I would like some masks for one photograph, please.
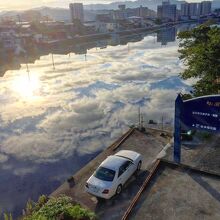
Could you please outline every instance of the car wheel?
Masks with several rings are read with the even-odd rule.
[[[105,199],[104,198],[96,197],[97,201],[100,203],[106,202],[105,201]]]
[[[121,193],[122,189],[122,185],[121,184],[117,187],[116,191],[116,195],[119,195]]]
[[[139,162],[137,166],[137,171],[140,171],[142,165],[142,161],[139,161]]]

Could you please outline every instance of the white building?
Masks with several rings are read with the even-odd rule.
[[[83,24],[84,20],[84,15],[83,4],[81,3],[73,3],[69,4],[69,5],[71,16],[71,21],[74,22],[76,20],[80,20]]]
[[[96,22],[96,30],[97,32],[102,33],[115,32],[119,30],[119,26],[121,26],[117,23],[113,22]]]
[[[158,18],[162,20],[175,21],[177,16],[177,14],[176,5],[174,4],[170,4],[170,2],[169,1],[166,1],[162,2],[162,5],[159,5],[157,9],[157,14]]]
[[[128,18],[128,22],[129,20],[132,24],[141,26],[142,28],[144,25],[143,18],[138,16],[132,16]]]

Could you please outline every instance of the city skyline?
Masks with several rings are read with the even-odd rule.
[[[9,3],[7,2],[1,2],[0,5],[0,13],[1,11],[18,10],[22,10],[29,9],[37,7],[47,6],[52,7],[57,7],[68,8],[69,4],[70,3],[79,2],[85,4],[107,4],[115,2],[129,2],[125,0],[78,0],[65,0],[61,2],[57,0],[32,0],[28,1],[20,0],[16,0],[14,1]],[[187,0],[187,2],[200,2],[202,1],[196,0]],[[129,1],[133,1],[135,0],[131,0]]]

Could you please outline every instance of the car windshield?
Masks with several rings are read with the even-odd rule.
[[[113,181],[115,175],[115,171],[107,168],[101,167],[99,167],[96,171],[94,175],[95,177],[101,180],[108,181]]]

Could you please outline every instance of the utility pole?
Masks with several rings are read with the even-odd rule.
[[[26,71],[28,74],[28,79],[30,83],[30,70],[28,65],[28,61],[27,54],[25,54],[26,64]]]
[[[143,116],[143,114],[141,114],[141,128],[142,130],[144,126],[143,125],[144,121]]]
[[[141,128],[141,110],[139,106],[138,111],[138,127]]]
[[[51,54],[52,56],[52,60],[53,70],[55,70],[55,66],[54,62],[53,53]]]
[[[17,16],[19,25],[21,25],[21,17],[19,13]]]
[[[26,64],[26,70],[28,74],[28,79],[30,82],[30,72],[29,67],[27,62]]]

